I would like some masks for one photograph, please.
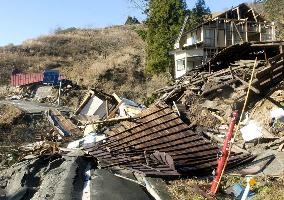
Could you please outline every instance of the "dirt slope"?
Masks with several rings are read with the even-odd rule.
[[[139,35],[144,28],[143,25],[128,25],[126,26],[118,26],[101,29],[81,29],[71,28],[57,31],[53,34],[26,41],[21,45],[17,46],[11,45],[0,47],[0,85],[5,85],[9,84],[9,78],[12,70],[16,69],[26,72],[40,72],[47,68],[54,69],[59,69],[63,73],[65,77],[79,84],[88,87],[100,87],[110,93],[115,92],[123,96],[140,101],[145,100],[145,97],[150,96],[154,90],[167,82],[168,78],[163,75],[160,77],[154,77],[154,81],[152,77],[147,77],[144,72],[145,54],[144,49],[145,43]],[[157,87],[154,83],[158,83]]]

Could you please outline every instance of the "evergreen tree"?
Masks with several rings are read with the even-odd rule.
[[[256,4],[264,3],[266,1],[264,0],[254,0],[253,3]]]
[[[192,10],[188,11],[189,13],[189,19],[187,25],[187,29],[191,29],[200,24],[204,22],[210,18],[211,16],[211,12],[208,6],[207,7],[204,0],[198,0],[195,5],[195,6]]]
[[[169,56],[169,51],[173,49],[173,45],[183,23],[186,13],[186,4],[184,0],[148,0],[148,7],[146,11],[148,16],[146,23],[147,25],[147,35],[146,39],[147,45],[146,52],[147,56],[146,69],[148,72],[155,73],[164,72],[168,70],[170,66],[172,67],[173,65],[171,56]]]
[[[125,25],[139,24],[140,24],[139,20],[135,17],[128,16],[127,21],[126,19]]]

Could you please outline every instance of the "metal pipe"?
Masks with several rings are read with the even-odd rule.
[[[234,113],[233,111],[233,116],[229,125],[228,131],[225,138],[223,147],[222,148],[221,155],[219,156],[217,161],[218,165],[217,169],[216,174],[213,181],[212,181],[210,193],[211,192],[212,194],[216,194],[218,187],[219,183],[221,179],[222,172],[225,166],[225,164],[229,154],[229,143],[233,136],[233,131],[237,118],[238,114],[236,110]]]

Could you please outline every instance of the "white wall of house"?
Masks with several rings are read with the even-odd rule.
[[[201,64],[201,62],[205,62],[221,49],[234,44],[241,43],[244,41],[268,41],[275,40],[275,26],[273,22],[272,23],[261,20],[259,21],[256,16],[249,15],[250,7],[240,4],[239,6],[220,14],[220,15],[188,32],[184,32],[187,19],[185,21],[181,30],[178,38],[174,46],[175,53],[171,52],[171,55],[174,54],[175,60],[175,79],[180,77],[197,65]],[[245,10],[240,13],[239,9]],[[231,13],[235,11],[235,15]]]
[[[195,42],[195,37],[193,36],[191,36],[190,32],[188,35],[187,33],[187,37],[186,44],[183,46],[188,46],[194,44]]]
[[[203,56],[203,48],[195,48],[193,49],[187,50],[186,55],[188,57],[192,57]]]
[[[174,45],[174,49],[179,49],[180,48],[180,44],[179,41],[176,41]]]
[[[191,32],[186,35],[186,43],[183,45],[184,47],[193,45],[203,41],[202,38],[203,38],[201,34],[202,34],[202,32],[201,28],[199,28],[196,30]]]
[[[176,52],[175,55],[175,78],[179,78],[180,77],[186,73],[186,62],[187,62],[186,57],[187,53],[184,51],[182,52]]]
[[[189,65],[188,58],[193,57],[203,57],[203,53],[204,53],[202,48],[197,48],[195,49],[191,49],[186,51],[176,52],[174,56],[175,58],[175,77],[176,79],[180,77],[186,73],[188,71],[192,69],[192,67],[193,66]]]

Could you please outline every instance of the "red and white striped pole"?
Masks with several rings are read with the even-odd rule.
[[[213,181],[211,185],[211,189],[210,192],[215,195],[217,191],[219,184],[221,180],[224,169],[229,155],[230,147],[229,143],[233,136],[233,131],[238,115],[237,111],[236,111],[232,113],[234,114],[233,115],[229,125],[228,131],[225,138],[220,157],[218,157],[217,164],[218,164],[216,173]]]

